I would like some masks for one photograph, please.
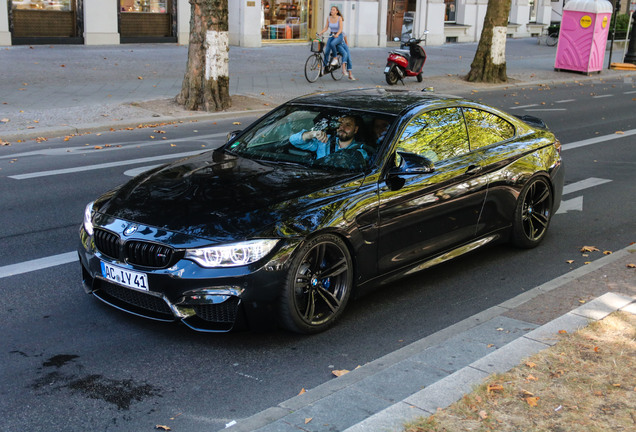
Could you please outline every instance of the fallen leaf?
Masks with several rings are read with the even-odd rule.
[[[611,255],[612,253],[612,251],[607,250],[602,253],[605,255]]]
[[[574,263],[574,260],[567,260],[566,263],[570,264]]]
[[[628,268],[636,268],[636,264],[630,263],[625,266]]]
[[[621,384],[619,383],[615,383],[611,385],[614,387],[621,387]]]
[[[350,372],[351,371],[344,369],[346,370],[333,370],[332,373],[334,375],[337,377],[339,377],[346,374]]]
[[[527,367],[532,368],[536,367],[536,364],[530,361],[526,362],[525,364]]]
[[[489,344],[488,343],[487,348],[491,348],[494,347],[494,344]]]
[[[487,388],[488,393],[502,391],[504,390],[503,386],[500,384],[489,384]]]
[[[156,425],[155,428],[158,429],[164,430],[166,431],[170,431],[171,429],[170,427],[163,425]]]
[[[139,80],[143,80],[143,77],[142,76],[138,76],[137,79]]]
[[[311,422],[312,418],[305,418],[304,423],[307,424],[310,422]]]
[[[10,119],[6,118],[2,118],[0,121],[1,122],[6,123],[10,122]]]
[[[526,378],[526,380],[533,381],[538,381],[538,378],[537,378],[532,375],[528,375]]]
[[[619,134],[623,134],[626,132],[622,131],[617,131],[614,133]]]
[[[599,251],[599,249],[593,246],[583,246],[580,251],[581,252],[590,252]]]
[[[539,397],[529,397],[525,398],[525,400],[529,406],[536,407],[538,406],[538,403]]]
[[[242,123],[240,122],[233,122],[233,125],[239,125]]]
[[[559,330],[558,333],[561,334],[566,334],[569,333],[565,330]]]
[[[302,388],[298,394],[299,395],[306,393],[306,392],[305,388]]]
[[[486,411],[482,410],[479,413],[479,417],[484,420],[488,418],[488,415]]]
[[[600,347],[596,346],[594,348],[594,352],[597,352],[598,353],[600,349],[598,348]]]

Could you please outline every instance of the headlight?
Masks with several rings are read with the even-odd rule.
[[[94,202],[89,202],[85,208],[83,225],[86,232],[89,236],[92,236],[94,231],[93,228],[92,220],[93,210],[93,206]]]
[[[260,239],[219,246],[193,249],[186,250],[185,258],[190,259],[196,262],[201,266],[210,268],[215,267],[227,267],[240,266],[250,264],[259,260],[268,254],[275,246],[279,240],[267,239]]]

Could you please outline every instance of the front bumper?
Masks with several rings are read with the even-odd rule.
[[[203,268],[192,261],[181,258],[164,269],[151,269],[134,266],[120,260],[115,260],[101,253],[96,248],[92,237],[88,235],[82,226],[80,230],[80,242],[78,253],[82,269],[82,277],[84,290],[110,306],[141,317],[166,322],[180,321],[196,331],[211,332],[226,332],[246,324],[250,327],[272,326],[276,319],[276,302],[287,275],[287,263],[295,244],[285,243],[275,251],[270,259],[248,266],[217,269]],[[148,280],[148,290],[135,289],[107,280],[102,274],[102,261],[129,271],[145,273]]]

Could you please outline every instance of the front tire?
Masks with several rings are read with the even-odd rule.
[[[306,79],[311,83],[315,82],[319,78],[322,67],[322,61],[320,55],[316,54],[308,57],[306,61],[304,71]]]
[[[281,324],[287,329],[298,333],[311,334],[323,331],[330,327],[343,312],[350,296],[353,285],[353,265],[349,251],[344,241],[337,236],[330,234],[324,234],[313,238],[300,248],[291,264],[281,299]]]
[[[522,190],[517,202],[514,216],[512,236],[511,240],[512,244],[518,247],[527,249],[537,247],[544,238],[548,228],[552,215],[553,199],[551,187],[547,179],[543,177],[536,177],[530,180]]]
[[[386,82],[390,85],[395,85],[397,82],[399,78],[397,71],[395,67],[392,67],[389,72],[385,74],[386,78]]]
[[[546,45],[551,47],[557,45],[558,41],[558,34],[556,33],[552,33],[548,35],[546,41]]]

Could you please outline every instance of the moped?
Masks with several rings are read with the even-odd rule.
[[[404,85],[403,78],[409,76],[415,76],[418,82],[423,82],[422,69],[426,59],[426,53],[420,43],[426,40],[426,36],[428,33],[428,29],[418,38],[411,38],[407,41],[401,44],[401,49],[392,51],[389,54],[384,72],[385,73],[386,81],[389,85],[395,85],[399,79]],[[396,42],[401,40],[398,38],[394,38]]]

